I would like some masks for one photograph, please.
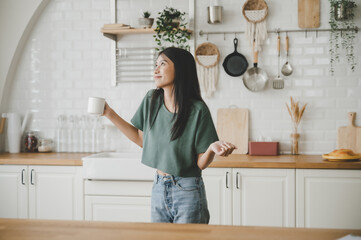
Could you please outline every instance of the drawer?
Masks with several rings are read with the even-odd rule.
[[[112,196],[151,196],[152,187],[153,185],[153,181],[96,181],[85,181],[84,189],[85,195],[91,195]]]

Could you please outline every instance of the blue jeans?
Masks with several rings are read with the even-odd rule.
[[[156,174],[154,181],[152,192],[151,207],[151,221],[154,222],[181,223],[201,223],[208,224],[210,219],[207,203],[205,189],[202,177],[186,177],[186,178],[169,175],[170,176],[163,176]]]

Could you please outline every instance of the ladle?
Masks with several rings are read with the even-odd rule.
[[[289,39],[287,33],[286,35],[286,45],[285,43],[286,49],[286,55],[287,57],[286,62],[282,67],[281,71],[284,76],[288,76],[292,74],[293,70],[291,65],[288,60],[289,52]]]

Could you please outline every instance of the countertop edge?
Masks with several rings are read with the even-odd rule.
[[[361,161],[330,162],[323,159],[321,155],[289,155],[267,156],[250,156],[246,154],[232,154],[231,156],[225,157],[216,156],[213,162],[209,166],[209,168],[268,168],[291,169],[334,169],[361,170]],[[39,165],[62,166],[82,166],[83,164],[82,158],[93,154],[95,153],[57,153],[18,153],[14,154],[6,153],[0,153],[0,165]]]

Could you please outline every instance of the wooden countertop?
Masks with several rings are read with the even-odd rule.
[[[332,162],[322,159],[322,155],[290,155],[268,156],[253,156],[237,154],[233,154],[227,157],[222,157],[216,156],[214,161],[210,165],[211,168],[282,168],[305,169],[361,169],[361,160],[343,162]],[[71,166],[82,166],[82,157],[91,155],[94,153],[20,153],[16,154],[4,153],[0,153],[0,164],[23,165],[48,165]]]
[[[268,156],[253,156],[237,154],[232,154],[231,156],[225,157],[216,156],[214,160],[209,167],[218,168],[283,168],[306,169],[361,169],[361,160],[342,162],[330,162],[323,159],[321,155],[290,155]]]
[[[39,220],[0,219],[0,239],[15,240],[15,239],[30,240],[47,240],[51,239],[72,240],[105,239],[107,240],[118,239],[123,239],[130,240],[134,239],[151,240],[173,239],[178,240],[213,240],[226,239],[230,240],[237,239],[286,239],[290,240],[305,239],[332,240],[340,238],[350,234],[361,236],[361,230],[321,229],[293,228],[259,227],[224,226],[216,225],[194,224],[145,223],[127,223],[105,222],[75,221]]]
[[[52,153],[3,153],[0,154],[0,164],[19,165],[45,165],[66,166],[82,166],[82,162],[81,158],[87,156],[91,155],[93,153],[56,153],[52,152]]]

